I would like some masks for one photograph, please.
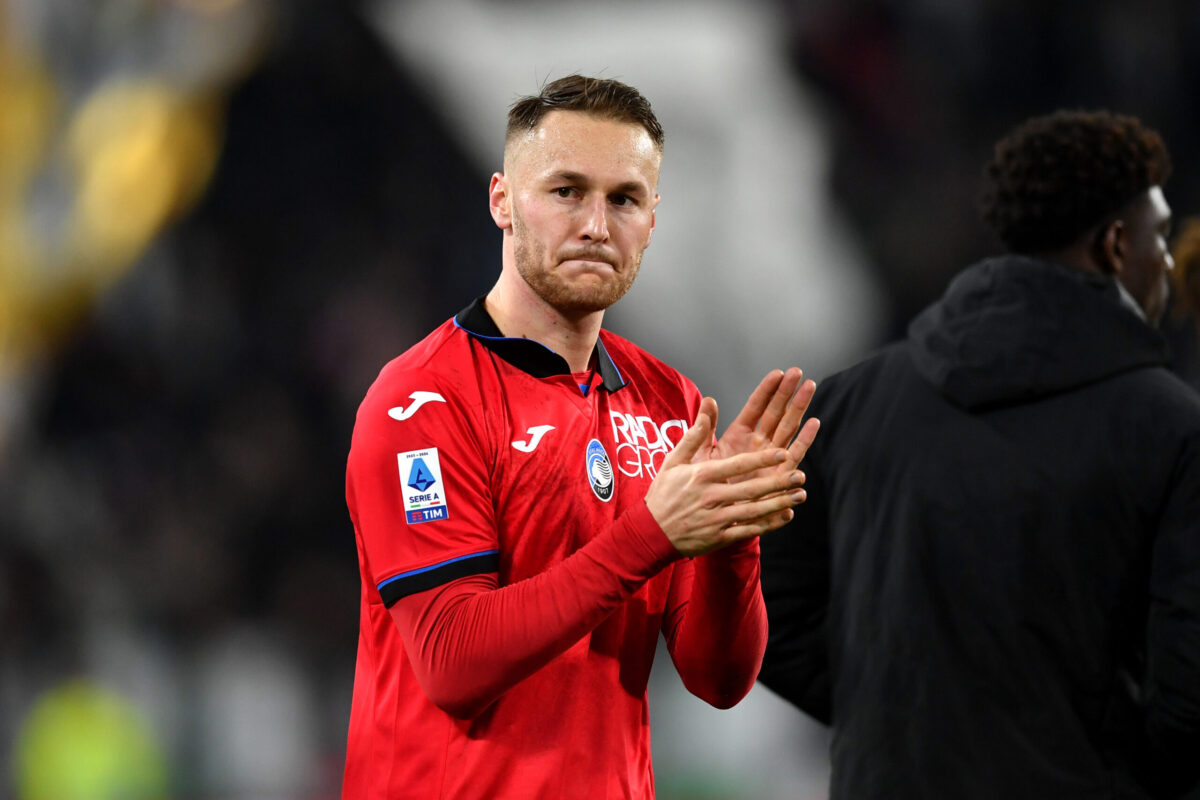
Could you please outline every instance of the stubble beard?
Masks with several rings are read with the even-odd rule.
[[[566,315],[586,314],[607,309],[625,295],[631,287],[640,267],[641,253],[637,254],[625,270],[616,269],[606,280],[570,283],[548,265],[545,246],[530,234],[519,214],[513,214],[514,256],[518,273],[536,294],[551,307]]]

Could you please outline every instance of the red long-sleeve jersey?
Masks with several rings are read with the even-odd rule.
[[[479,301],[385,367],[359,408],[348,465],[347,499],[356,534],[363,585],[359,648],[343,795],[347,798],[653,798],[646,688],[658,635],[663,633],[677,669],[689,690],[716,706],[731,706],[750,689],[760,664],[766,635],[756,541],[693,560],[682,560],[642,502],[651,480],[696,413],[701,395],[688,379],[620,337],[602,331],[590,373],[572,376],[562,358],[533,341],[503,338]]]

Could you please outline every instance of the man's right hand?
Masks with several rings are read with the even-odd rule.
[[[702,448],[711,447],[715,422],[715,402],[706,397],[695,422],[665,460],[647,492],[645,501],[652,515],[677,549],[684,555],[690,557],[712,552],[735,542],[761,535],[777,527],[790,517],[790,508],[804,500],[803,473],[798,470],[768,472],[758,475],[753,473],[784,463],[789,453],[783,448],[772,448],[694,463],[693,459]]]

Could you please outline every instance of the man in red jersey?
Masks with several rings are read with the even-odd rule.
[[[797,465],[816,435],[816,420],[800,425],[814,386],[796,368],[767,375],[722,438],[714,441],[717,406],[676,371],[601,326],[604,310],[629,290],[653,231],[663,133],[647,101],[634,89],[615,81],[569,76],[516,103],[509,113],[503,172],[492,176],[489,208],[503,235],[501,275],[492,290],[384,368],[359,408],[348,464],[347,501],[355,528],[363,586],[360,636],[343,796],[357,800],[412,798],[653,798],[646,684],[660,631],[687,689],[719,708],[738,703],[755,681],[765,645],[766,619],[759,585],[758,536],[785,523],[804,496]]]

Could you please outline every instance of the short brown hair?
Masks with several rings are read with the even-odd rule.
[[[616,121],[637,124],[645,129],[658,150],[662,151],[665,135],[647,99],[637,89],[615,80],[592,78],[575,74],[560,78],[544,85],[539,94],[518,99],[509,109],[506,142],[515,136],[533,130],[547,113],[554,110],[577,111]]]
[[[982,216],[1010,251],[1028,254],[1051,251],[1073,244],[1079,236],[1149,188],[1166,182],[1172,168],[1169,156],[1161,137],[1134,117],[1103,111],[1062,110],[1025,121],[995,145],[994,156],[985,168],[986,185],[982,202]]]

